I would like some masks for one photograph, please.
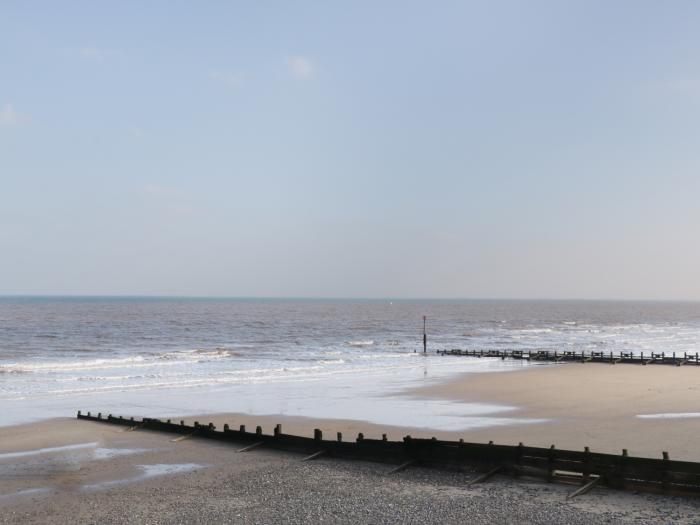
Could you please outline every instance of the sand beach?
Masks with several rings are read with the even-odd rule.
[[[567,502],[570,486],[498,477],[483,485],[465,486],[473,474],[414,468],[389,476],[390,465],[323,459],[302,463],[300,454],[261,449],[236,454],[236,447],[193,438],[173,443],[173,435],[141,430],[129,431],[110,425],[64,418],[0,429],[0,523],[268,523],[272,522],[395,523],[401,522],[468,523],[699,523],[699,500],[627,493],[602,488]],[[482,441],[488,438],[500,443],[523,441],[533,445],[555,443],[562,448],[576,448],[586,444],[598,452],[627,447],[633,454],[655,456],[660,449],[669,450],[673,457],[698,460],[691,448],[700,420],[693,418],[636,418],[640,414],[692,411],[692,395],[699,381],[696,370],[668,367],[655,369],[629,366],[568,365],[535,367],[524,371],[466,375],[444,384],[408,391],[406,395],[517,404],[520,412],[549,421],[543,423],[494,427],[461,432],[437,432],[424,428],[389,427],[357,421],[243,414],[207,414],[186,421],[260,425],[268,431],[279,422],[287,434],[311,435],[314,428],[342,433],[349,439],[361,430],[368,438],[386,433],[393,440],[406,435]]]
[[[620,365],[567,363],[567,364],[535,366],[519,371],[490,374],[469,374],[444,383],[414,390],[414,395],[514,405],[519,407],[510,415],[543,420],[547,422],[468,430],[460,434],[467,440],[479,442],[492,440],[504,444],[523,442],[529,445],[547,447],[554,443],[561,448],[582,449],[585,445],[598,452],[619,453],[626,447],[631,455],[660,458],[663,451],[667,451],[673,459],[700,461],[700,451],[694,439],[700,432],[700,370],[694,367]]]

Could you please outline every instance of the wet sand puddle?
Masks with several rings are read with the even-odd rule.
[[[207,467],[205,465],[194,463],[142,463],[135,465],[114,464],[117,459],[165,450],[161,448],[135,448],[103,447],[97,442],[84,442],[52,447],[45,447],[18,451],[0,452],[0,504],[12,502],[21,499],[47,495],[61,491],[91,491],[104,490],[117,486],[134,483],[157,477],[180,474]]]

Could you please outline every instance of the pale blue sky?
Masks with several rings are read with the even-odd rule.
[[[0,2],[0,293],[415,297],[700,299],[700,3],[692,1],[551,1],[496,2],[10,2]]]

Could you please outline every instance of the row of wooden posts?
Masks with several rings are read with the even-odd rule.
[[[468,484],[483,482],[498,473],[539,478],[551,482],[573,483],[579,485],[568,497],[583,494],[599,484],[612,488],[680,495],[700,495],[700,463],[671,460],[665,451],[660,459],[629,456],[626,449],[620,455],[593,453],[586,447],[584,451],[560,450],[553,445],[549,448],[529,447],[521,443],[517,446],[475,443],[406,437],[401,441],[389,441],[384,434],[381,439],[367,439],[361,432],[354,441],[344,441],[341,432],[337,433],[335,440],[324,440],[322,430],[315,429],[313,438],[284,434],[280,425],[276,425],[272,435],[264,434],[260,426],[250,433],[243,424],[237,430],[226,423],[220,432],[212,423],[187,425],[184,421],[175,422],[151,418],[136,419],[118,416],[82,414],[79,410],[78,419],[122,425],[132,430],[143,429],[179,434],[175,441],[196,437],[241,444],[240,453],[261,447],[304,453],[304,460],[310,460],[323,455],[335,458],[363,460],[394,464],[391,474],[414,465],[451,470],[468,470],[479,474],[469,480]]]
[[[610,352],[594,351],[590,352],[538,350],[474,350],[451,349],[436,351],[440,355],[463,356],[485,358],[513,359],[531,361],[572,362],[596,362],[614,364],[618,363],[647,365],[654,364],[662,364],[679,366],[684,365],[693,365],[700,366],[700,354],[684,352],[683,354],[669,353],[643,352],[637,353],[620,351],[616,353]]]

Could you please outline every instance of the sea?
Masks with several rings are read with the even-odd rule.
[[[436,349],[485,349],[662,352],[697,352],[700,348],[700,302],[499,301],[483,300],[372,300],[109,297],[0,297],[0,426],[74,415],[79,410],[135,416],[171,417],[216,413],[235,413],[345,419],[401,426],[453,431],[506,424],[527,424],[537,421],[516,416],[517,400],[509,406],[417,396],[413,389],[473,373],[496,373],[535,365],[517,361],[438,356]],[[423,316],[428,340],[427,354],[422,351]]]

